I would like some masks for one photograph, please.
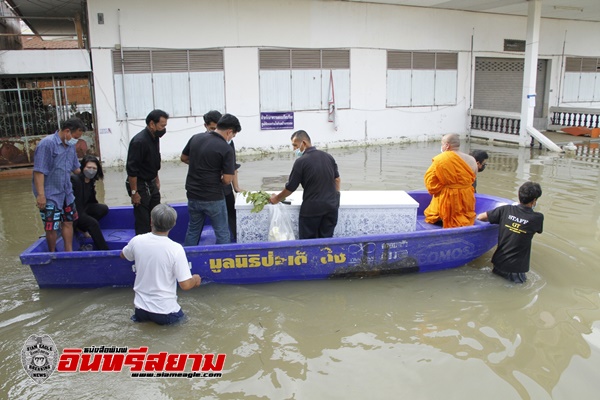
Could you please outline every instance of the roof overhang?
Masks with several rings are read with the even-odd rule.
[[[42,36],[62,37],[69,38],[77,37],[77,20],[81,18],[85,13],[85,0],[5,0],[14,11],[35,34]]]
[[[42,36],[58,36],[73,37],[77,36],[77,28],[76,17],[86,15],[86,0],[6,0],[6,1],[31,29],[35,33]],[[371,3],[455,10],[510,15],[527,16],[528,10],[528,0],[332,0],[361,3]],[[542,18],[549,18],[596,22],[600,22],[600,0],[542,0],[542,7],[541,14]],[[318,1],[333,1],[331,0],[314,0]]]

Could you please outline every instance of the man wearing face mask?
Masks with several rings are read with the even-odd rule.
[[[432,159],[432,164],[425,173],[424,182],[428,192],[433,196],[429,205],[424,211],[426,223],[435,224],[442,223],[444,228],[449,228],[473,225],[475,220],[475,192],[473,186],[478,168],[475,160],[472,156],[459,151],[460,139],[458,134],[447,134],[442,137],[441,153]]]
[[[234,177],[235,171],[235,161],[234,150],[229,144],[236,135],[242,129],[239,120],[231,114],[225,114],[218,121],[216,130],[194,135],[188,142],[182,152],[181,160],[188,163],[189,167],[186,182],[186,188],[188,203],[189,222],[184,243],[184,246],[194,246],[199,243],[206,216],[210,218],[215,234],[217,244],[225,244],[231,242],[225,198],[222,185],[230,185]]]
[[[276,204],[290,195],[301,185],[304,189],[299,218],[299,239],[328,238],[333,236],[335,227],[337,223],[340,197],[340,177],[337,165],[334,158],[329,154],[319,150],[312,146],[310,137],[304,130],[300,130],[291,135],[292,146],[297,157],[285,187],[279,194],[270,196],[270,204]]]
[[[485,170],[487,164],[487,160],[489,157],[487,152],[483,150],[474,150],[469,154],[475,159],[478,169],[477,173],[484,171],[484,168]],[[474,180],[473,186],[476,192],[477,183],[477,179]]]
[[[146,118],[146,128],[134,136],[129,144],[126,167],[127,175],[126,187],[131,198],[131,202],[134,206],[135,228],[136,235],[151,232],[150,217],[151,210],[161,202],[159,172],[161,167],[160,144],[160,139],[166,132],[167,121],[170,116],[164,111],[156,109],[150,112]]]
[[[48,251],[55,252],[59,228],[61,229],[64,245],[64,251],[72,251],[73,231],[73,222],[78,218],[70,177],[70,172],[80,173],[80,166],[76,154],[75,145],[85,130],[85,126],[79,118],[73,118],[63,122],[59,131],[42,139],[36,147],[34,155],[33,182],[33,192],[36,199],[36,204],[40,211],[46,235]]]

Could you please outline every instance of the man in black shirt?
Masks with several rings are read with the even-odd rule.
[[[188,161],[189,167],[186,182],[186,187],[188,202],[189,223],[185,239],[184,246],[194,246],[198,244],[204,224],[205,217],[209,215],[215,234],[217,244],[231,243],[227,214],[227,209],[222,185],[230,185],[233,179],[235,171],[235,162],[234,151],[228,143],[232,140],[241,129],[239,121],[236,117],[230,114],[225,114],[219,119],[216,130],[197,134],[193,136],[182,151],[181,159]]]
[[[151,210],[161,202],[160,189],[160,181],[157,173],[161,169],[160,139],[166,132],[167,121],[169,116],[166,112],[157,109],[150,112],[146,118],[146,128],[134,136],[130,143],[128,150],[126,169],[128,177],[126,184],[128,192],[131,197],[131,202],[134,206],[135,228],[136,235],[151,232],[150,217]]]
[[[235,169],[236,169],[232,183],[233,184],[223,185],[223,189],[226,202],[228,217],[228,221],[231,237],[231,241],[235,241],[237,233],[236,226],[235,193],[242,191],[240,190],[237,178],[237,170],[241,165],[235,161],[235,143],[231,140],[227,142],[232,148],[234,153]],[[206,133],[216,130],[218,121],[223,115],[218,111],[212,110],[204,114],[203,118],[204,120],[204,126],[206,129]],[[182,162],[189,164],[189,155],[182,154],[180,158]]]
[[[478,171],[477,175],[485,169],[487,165],[487,160],[489,157],[488,153],[484,150],[482,150],[476,149],[478,150],[473,150],[470,154],[475,160],[477,165]],[[473,186],[476,192],[477,182],[477,178],[476,178],[473,184]]]
[[[304,189],[299,218],[299,239],[325,238],[332,237],[337,223],[340,194],[340,177],[337,165],[333,157],[327,153],[316,149],[311,143],[309,135],[302,129],[293,134],[291,138],[293,148],[298,158],[295,162],[284,190],[278,194],[271,196],[270,203],[276,204],[290,195],[301,185]]]
[[[519,189],[519,198],[520,204],[500,206],[493,210],[479,214],[476,219],[483,221],[488,221],[493,224],[499,224],[498,245],[492,259],[494,267],[492,272],[509,280],[516,283],[524,283],[526,279],[526,273],[529,269],[532,237],[536,233],[542,233],[544,216],[540,213],[533,210],[537,203],[537,199],[543,194],[540,185],[534,182],[526,182]]]

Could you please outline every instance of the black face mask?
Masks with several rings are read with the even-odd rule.
[[[162,129],[164,130],[158,130],[154,132],[156,136],[160,138],[165,135],[166,131],[166,129]]]
[[[487,164],[482,164],[480,168],[478,168],[478,172],[483,172],[481,171],[485,170]]]

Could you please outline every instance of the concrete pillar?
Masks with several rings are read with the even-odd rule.
[[[544,101],[536,98],[536,87],[537,67],[539,47],[539,36],[541,21],[541,14],[542,0],[528,0],[528,7],[526,46],[524,68],[524,73],[522,97],[521,112],[520,139],[519,144],[524,147],[530,145],[530,138],[526,128],[533,125],[534,115],[534,110],[536,101]]]

